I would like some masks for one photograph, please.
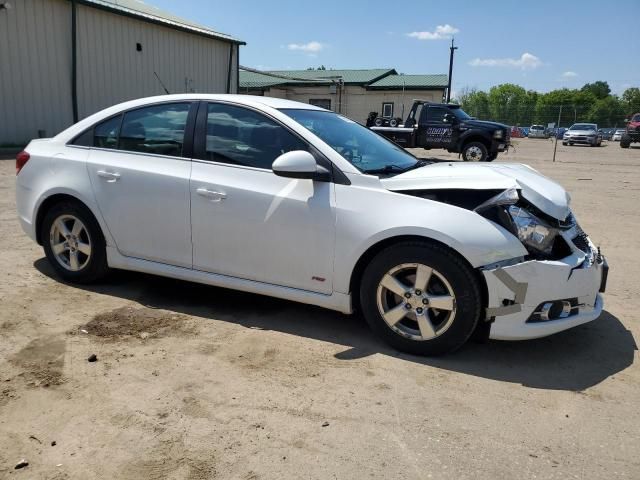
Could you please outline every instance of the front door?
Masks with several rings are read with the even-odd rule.
[[[334,187],[332,183],[278,177],[271,170],[271,163],[280,155],[288,151],[311,149],[304,141],[274,120],[254,110],[226,103],[203,103],[200,110],[195,138],[200,159],[194,160],[191,178],[191,214],[194,269],[246,279],[322,293],[331,293],[335,232],[335,218]]]
[[[428,148],[449,148],[452,143],[452,136],[454,127],[452,124],[444,122],[444,118],[445,114],[450,113],[449,109],[437,106],[426,105],[422,111],[423,123],[427,127],[423,129],[426,136],[425,143]]]
[[[89,176],[100,211],[120,253],[127,256],[191,268],[192,264],[189,181],[191,169],[190,159],[183,157],[183,146],[186,126],[191,102],[160,104],[129,111],[98,124],[93,131],[93,144],[87,164]]]

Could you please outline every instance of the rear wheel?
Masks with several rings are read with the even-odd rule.
[[[372,330],[388,343],[397,349],[408,353],[420,355],[437,355],[454,351],[466,342],[473,332],[480,316],[481,300],[478,283],[472,270],[458,256],[441,246],[424,242],[404,242],[385,249],[374,258],[365,270],[361,284],[360,299],[364,315]]]
[[[64,202],[55,205],[46,213],[42,223],[41,235],[44,251],[50,263],[59,276],[68,281],[78,283],[90,283],[103,277],[109,270],[107,265],[105,241],[99,226],[92,214],[85,206],[74,202]]]
[[[479,142],[471,142],[464,146],[462,154],[464,161],[473,162],[478,162],[487,161],[488,156],[488,152],[487,148],[483,143]]]

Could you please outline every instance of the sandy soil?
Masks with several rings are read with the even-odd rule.
[[[454,355],[437,359],[419,358],[397,353],[378,342],[360,319],[298,304],[122,271],[101,284],[85,288],[64,284],[54,276],[40,249],[26,238],[15,219],[13,161],[0,162],[0,428],[0,478],[87,479],[174,479],[391,478],[395,479],[640,478],[640,372],[636,342],[640,335],[640,148],[623,150],[613,142],[599,148],[558,146],[557,163],[551,163],[552,141],[524,139],[501,160],[527,163],[561,182],[572,192],[574,209],[582,225],[608,257],[611,269],[604,315],[595,322],[545,339],[516,343],[470,344]],[[22,457],[29,462],[28,468],[13,470]],[[86,360],[96,353],[96,363]]]

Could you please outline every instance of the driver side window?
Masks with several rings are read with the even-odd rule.
[[[428,112],[428,121],[431,123],[440,123],[444,124],[444,116],[449,112],[447,109],[439,107],[429,107]]]
[[[307,144],[279,124],[267,117],[255,111],[241,107],[225,104],[209,103],[208,107],[206,129],[206,143],[205,152],[207,160],[238,165],[269,169],[275,159],[284,153],[296,150],[309,150]]]

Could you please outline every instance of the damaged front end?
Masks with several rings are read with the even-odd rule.
[[[505,192],[476,207],[476,212],[499,224],[516,236],[527,249],[528,255],[524,258],[496,265],[485,266],[481,270],[487,284],[488,296],[486,320],[492,323],[490,337],[495,339],[514,340],[542,337],[596,319],[602,311],[603,301],[599,293],[605,290],[608,271],[607,261],[579,225],[571,212],[562,220],[549,216],[515,192]]]
[[[579,225],[567,205],[567,214],[562,220],[546,213],[524,197],[522,191],[514,187],[497,192],[490,190],[439,190],[414,192],[410,194],[472,210],[502,227],[518,238],[528,252],[526,256],[482,267],[480,271],[486,281],[487,295],[486,321],[490,326],[490,338],[508,340],[530,339],[549,335],[595,319],[600,315],[604,303],[599,292],[604,292],[608,271],[607,261]]]

